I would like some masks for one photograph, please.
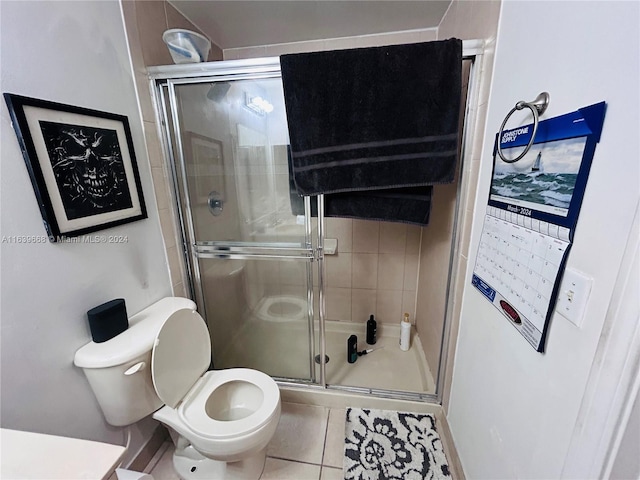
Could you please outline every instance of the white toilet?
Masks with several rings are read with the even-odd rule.
[[[277,322],[306,321],[308,313],[308,306],[307,299],[291,295],[277,295],[264,297],[258,302],[255,311],[259,319],[272,322]]]
[[[74,360],[76,366],[83,368],[107,421],[114,426],[131,425],[149,414],[175,431],[176,446],[173,462],[178,475],[184,479],[259,479],[264,466],[267,445],[275,432],[280,416],[280,393],[277,385],[271,377],[259,371],[239,368],[207,372],[211,359],[211,342],[205,322],[197,312],[195,303],[188,299],[175,297],[162,299],[129,319],[129,329],[104,343],[89,343],[76,352]]]

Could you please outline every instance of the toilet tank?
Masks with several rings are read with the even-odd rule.
[[[95,395],[108,423],[115,426],[121,426],[133,424],[161,407],[163,403],[157,395],[153,384],[151,370],[151,355],[156,335],[168,317],[180,309],[196,309],[195,303],[189,299],[177,297],[167,297],[146,308],[129,319],[129,328],[110,340],[100,343],[91,342],[77,350],[74,359],[74,364],[83,370]]]

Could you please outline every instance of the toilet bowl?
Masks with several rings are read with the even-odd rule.
[[[163,407],[153,414],[154,418],[171,427],[179,434],[188,439],[197,451],[210,458],[227,462],[235,462],[244,458],[251,452],[256,453],[265,448],[275,431],[280,413],[280,399],[277,385],[269,376],[258,371],[247,369],[231,369],[207,372],[196,384],[177,408]]]
[[[257,317],[262,320],[274,322],[306,321],[308,313],[308,307],[306,299],[290,295],[276,295],[262,298],[258,303],[255,309]]]
[[[76,352],[74,363],[83,369],[108,422],[118,426],[132,424],[149,414],[178,433],[173,463],[178,474],[185,479],[214,478],[240,480],[259,479],[264,466],[267,446],[277,427],[281,410],[279,389],[274,380],[262,372],[244,368],[208,371],[211,357],[210,337],[205,322],[195,310],[195,304],[189,300],[173,298],[160,301],[131,318],[129,329],[104,343],[89,343]]]

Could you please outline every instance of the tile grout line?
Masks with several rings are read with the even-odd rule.
[[[322,471],[324,467],[324,463],[326,450],[326,445],[328,433],[329,421],[331,413],[332,408],[328,408],[327,411],[327,416],[326,421],[324,438],[323,445],[323,449],[321,459],[321,467],[319,473],[318,480],[321,480],[322,476]]]
[[[326,445],[328,432],[329,420],[331,413],[331,408],[327,408],[327,415],[325,428],[323,446],[322,454],[321,459],[321,466],[325,465],[324,464],[324,460],[326,449]]]
[[[307,465],[316,466],[322,467],[324,465],[320,464],[306,461],[298,460],[294,460],[290,458],[268,455],[267,458],[269,458],[295,463],[299,463]]]

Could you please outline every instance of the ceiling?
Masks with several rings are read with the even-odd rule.
[[[168,0],[174,7],[210,37],[213,42],[223,49],[353,36],[437,27],[452,0],[381,1],[377,0],[316,1],[312,0],[260,1],[229,0],[225,1],[197,0]]]

